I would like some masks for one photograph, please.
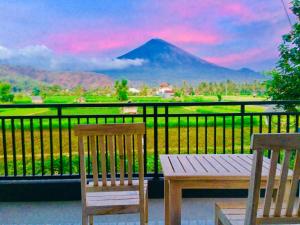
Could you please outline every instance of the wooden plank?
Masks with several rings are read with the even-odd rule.
[[[104,136],[102,135],[101,134],[98,138],[99,142],[99,146],[101,158],[101,164],[102,180],[102,185],[105,186],[106,186],[107,182],[107,178],[106,163],[106,156],[105,158],[106,151],[106,147],[104,141]]]
[[[248,194],[248,198],[246,214],[245,219],[245,224],[253,225],[256,224],[256,219],[259,200],[260,189],[261,181],[261,177],[263,161],[263,151],[254,150],[253,158],[253,162],[251,174],[250,185]]]
[[[224,167],[228,170],[229,173],[234,174],[245,175],[246,177],[246,175],[242,173],[242,172],[239,168],[234,162],[230,161],[230,158],[226,155],[216,155],[214,158]]]
[[[165,177],[167,177],[173,175],[174,175],[175,172],[170,162],[169,155],[160,155],[160,159],[163,172]]]
[[[107,142],[108,142],[107,144],[109,152],[110,164],[111,183],[113,187],[115,184],[116,179],[115,166],[115,159],[114,150],[113,137],[114,136],[110,135],[108,136],[107,137]]]
[[[180,162],[178,158],[180,156],[176,155],[170,155],[169,157],[170,163],[172,166],[175,173],[185,174],[186,172]]]
[[[81,124],[74,126],[74,131],[76,136],[83,135],[91,136],[94,135],[125,135],[140,134],[144,134],[145,132],[145,124],[143,123],[131,123],[129,124],[94,124],[96,125],[88,124]]]
[[[299,180],[300,174],[300,150],[297,150],[296,153],[296,159],[294,164],[293,175],[290,193],[288,199],[288,204],[286,214],[286,216],[292,216],[294,205],[295,203]],[[298,215],[300,215],[300,208],[298,208]]]
[[[187,155],[186,157],[187,159],[193,167],[196,170],[197,174],[207,175],[207,171],[208,172],[205,168],[200,162],[199,164],[199,160],[196,159],[195,155]]]
[[[118,146],[119,153],[120,165],[120,185],[124,185],[124,175],[125,171],[124,162],[124,152],[123,139],[123,135],[119,135],[117,136]]]
[[[280,182],[277,196],[275,209],[274,216],[280,216],[283,203],[285,191],[286,189],[286,185],[288,172],[290,159],[291,155],[291,151],[285,151],[285,155],[283,164],[281,172]]]
[[[203,155],[202,158],[208,161],[210,165],[211,165],[221,174],[225,174],[223,175],[229,174],[230,171],[219,162],[214,155]]]
[[[91,150],[92,160],[92,164],[93,176],[94,186],[98,186],[98,171],[97,158],[97,154],[96,145],[95,136],[91,136],[90,139]]]
[[[274,184],[275,183],[276,169],[279,155],[279,151],[272,151],[271,159],[271,163],[268,178],[266,191],[264,203],[264,207],[263,216],[268,216],[270,215],[270,211],[272,200]]]
[[[196,170],[187,158],[187,155],[181,155],[183,156],[178,156],[178,159],[183,167],[185,172],[188,174],[193,174],[197,171]]]
[[[210,174],[214,175],[219,174],[219,172],[213,164],[211,164],[211,162],[202,155],[196,155],[195,158],[202,167],[204,167],[208,174]]]
[[[251,144],[251,149],[275,149],[273,148],[280,149],[284,149],[289,151],[292,149],[298,149],[300,145],[300,134],[298,133],[281,133],[271,134],[267,133],[269,134],[253,134],[253,136]]]
[[[132,183],[132,172],[133,174],[132,169],[133,169],[132,160],[132,136],[130,135],[126,135],[125,138],[125,150],[127,154],[128,170],[128,184],[131,185]]]
[[[227,160],[236,167],[238,168],[241,173],[247,176],[250,176],[251,174],[251,167],[246,164],[245,166],[245,162],[244,162],[238,157],[234,155],[226,155],[226,161]],[[224,157],[225,157],[225,156],[221,156]]]

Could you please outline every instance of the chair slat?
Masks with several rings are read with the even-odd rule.
[[[108,135],[107,138],[107,143],[108,141],[107,146],[109,151],[110,165],[111,182],[111,185],[114,186],[115,186],[116,182],[114,181],[116,181],[115,164],[114,148],[113,137],[112,135]]]
[[[296,194],[298,187],[299,180],[300,174],[300,154],[299,149],[296,154],[296,159],[294,165],[293,176],[292,181],[291,188],[288,200],[287,210],[286,212],[286,216],[292,216],[294,206],[296,198]],[[298,215],[299,213],[300,212],[298,208]]]
[[[132,136],[130,135],[126,135],[125,138],[125,150],[127,154],[128,168],[128,185],[132,185]]]
[[[97,158],[97,154],[96,145],[95,136],[91,136],[90,139],[91,152],[92,158],[92,164],[93,176],[94,186],[98,186],[98,171]]]
[[[281,214],[283,202],[286,189],[286,185],[288,172],[290,159],[291,155],[291,151],[284,150],[285,154],[285,155],[281,172],[280,178],[280,182],[277,195],[275,208],[274,212],[274,216],[280,216]]]
[[[277,166],[279,154],[279,150],[273,150],[272,153],[271,158],[271,162],[268,176],[269,178],[267,184],[266,192],[265,197],[264,203],[263,216],[269,216],[271,207],[272,199],[274,184],[276,173]]]
[[[120,185],[124,185],[124,175],[125,171],[124,166],[124,148],[123,135],[119,135],[117,136],[118,146],[120,162]]]
[[[256,215],[258,207],[260,190],[261,177],[263,161],[263,151],[259,150],[253,152],[253,163],[251,173],[251,177],[249,191],[248,196],[247,209],[245,219],[245,225],[252,225],[256,224]]]
[[[99,146],[101,157],[101,165],[102,181],[102,185],[105,186],[107,185],[107,175],[106,162],[106,158],[105,156],[106,152],[106,148],[104,140],[104,136],[102,135],[98,137],[99,142]]]

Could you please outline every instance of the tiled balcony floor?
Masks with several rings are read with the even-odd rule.
[[[6,225],[11,224],[26,225],[35,225],[39,224],[56,225],[63,224],[61,225],[81,224],[81,205],[79,201],[70,201],[66,202],[0,202],[0,224]],[[231,201],[235,199],[221,199],[187,198],[183,199],[182,218],[182,224],[191,225],[214,225],[214,201]],[[95,217],[95,224],[112,225],[134,225],[139,224],[139,214],[132,214],[130,215],[99,216]],[[149,199],[149,225],[164,225],[164,212],[163,199]]]

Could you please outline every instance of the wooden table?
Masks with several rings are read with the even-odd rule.
[[[190,155],[160,155],[160,157],[164,178],[165,218],[165,225],[177,225],[181,224],[181,207],[182,189],[248,189],[252,164],[252,154],[216,155],[217,154],[198,155],[192,154]],[[264,158],[261,186],[265,187],[269,170],[270,162],[269,158]],[[277,165],[277,177],[275,181],[275,186],[279,186],[279,177],[281,170],[281,166]],[[290,170],[288,178],[291,179],[292,172]]]

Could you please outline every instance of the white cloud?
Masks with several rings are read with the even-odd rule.
[[[112,58],[84,57],[80,57],[68,55],[58,55],[54,53],[51,49],[44,45],[35,45],[29,46],[19,49],[9,49],[5,47],[0,45],[0,64],[5,64],[23,66],[30,66],[38,69],[51,70],[60,70],[83,71],[105,70],[114,69],[121,69],[126,68],[130,66],[140,66],[146,62],[142,59],[124,59]]]

